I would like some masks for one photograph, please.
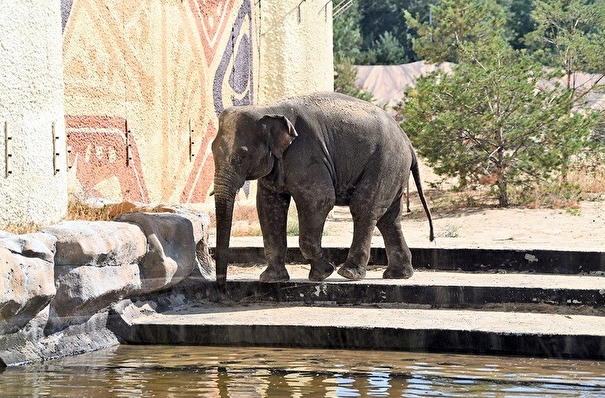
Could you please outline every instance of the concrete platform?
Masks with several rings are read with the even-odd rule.
[[[372,269],[363,281],[348,281],[335,274],[320,284],[307,281],[308,265],[288,265],[292,281],[270,284],[257,282],[263,267],[230,267],[226,295],[220,296],[212,282],[198,280],[174,289],[170,298],[149,298],[148,302],[124,302],[111,317],[111,328],[128,343],[154,344],[246,345],[400,350],[536,356],[564,358],[568,357],[605,359],[605,278],[599,276],[473,273],[423,271],[406,280],[385,280],[381,278],[382,269]]]

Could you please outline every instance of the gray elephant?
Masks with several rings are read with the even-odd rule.
[[[430,226],[429,240],[434,239],[431,215],[422,190],[417,159],[409,139],[396,122],[380,108],[361,100],[337,93],[317,93],[287,99],[271,105],[231,107],[223,111],[219,119],[219,129],[212,146],[215,167],[214,186],[217,233],[217,244],[215,254],[217,284],[225,286],[233,207],[236,193],[247,180],[259,179],[256,202],[268,265],[259,278],[264,282],[286,281],[290,278],[285,266],[287,244],[287,214],[291,199],[295,200],[299,219],[299,244],[302,255],[310,262],[309,280],[322,281],[336,269],[324,256],[321,241],[326,217],[334,206],[349,206],[354,226],[352,244],[345,262],[337,271],[341,276],[355,281],[365,277],[373,231],[376,225],[384,238],[388,262],[383,278],[410,278],[413,273],[410,250],[405,242],[401,227],[402,198],[411,170]]]

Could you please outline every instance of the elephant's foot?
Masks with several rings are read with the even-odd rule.
[[[386,270],[384,271],[383,276],[384,279],[407,279],[413,277],[414,271],[412,265],[406,265],[401,267],[396,267],[388,266]]]
[[[288,281],[290,278],[288,273],[285,267],[277,268],[272,267],[268,267],[260,274],[260,282],[281,282]]]
[[[357,266],[352,264],[347,261],[338,269],[338,274],[350,280],[360,280],[364,278],[366,274],[366,270],[365,267]]]
[[[311,261],[311,268],[309,274],[309,280],[314,281],[322,281],[332,274],[335,269],[334,265],[326,259],[322,258],[321,260],[317,261]]]

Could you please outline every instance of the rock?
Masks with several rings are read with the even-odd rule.
[[[194,222],[188,217],[172,213],[126,213],[115,219],[119,221],[139,225],[147,237],[148,249],[147,254],[140,260],[142,288],[144,293],[150,292],[174,285],[192,273],[196,263],[196,234],[199,234],[194,227]]]
[[[4,232],[0,237],[0,335],[14,332],[26,324],[49,304],[56,292],[54,281],[53,259],[54,255],[54,237],[41,234],[13,235]]]
[[[56,276],[57,293],[51,303],[51,316],[45,330],[47,334],[54,333],[61,330],[70,325],[80,324],[86,322],[93,315],[125,297],[141,292],[142,288],[139,265],[135,263],[116,266],[94,267],[90,266],[68,267],[63,266],[55,268]]]
[[[145,234],[135,225],[126,225],[109,221],[66,221],[40,230],[43,232],[54,235],[57,239],[55,261],[56,266],[116,266],[138,262],[146,253],[147,245]]]
[[[198,214],[189,212],[189,211],[174,207],[169,209],[176,214],[180,215],[187,218],[192,222],[194,233],[194,240],[196,243],[196,247],[197,273],[194,268],[194,274],[207,279],[214,276],[214,260],[213,260],[209,250],[209,239],[210,217],[206,214]]]
[[[53,333],[69,325],[80,324],[86,321],[95,313],[128,295],[142,291],[139,263],[146,253],[147,239],[139,227],[131,224],[102,221],[91,222],[85,221],[68,221],[43,229],[43,231],[56,237],[55,274],[56,294],[51,304],[51,316],[46,329],[46,333]]]
[[[54,334],[47,334],[44,329],[50,319],[48,306],[22,329],[8,335],[0,336],[0,374],[2,370],[2,362],[7,366],[14,366],[89,352],[119,344],[118,337],[106,327],[109,312],[105,311],[92,315],[85,323],[68,327]]]

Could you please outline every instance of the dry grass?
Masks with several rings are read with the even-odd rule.
[[[581,189],[583,193],[596,193],[600,194],[605,193],[605,165],[599,165],[599,166],[592,168],[583,167],[574,169],[568,174],[568,179],[570,183],[577,184]]]
[[[107,204],[100,207],[91,205],[80,201],[72,197],[68,202],[67,214],[64,220],[99,221],[111,221],[121,214],[135,211],[148,212],[173,212],[169,207],[160,206],[139,206],[132,203],[126,202],[115,204]],[[3,230],[16,235],[35,232],[42,226],[32,222],[27,223],[18,223],[10,224]]]
[[[17,235],[25,234],[34,232],[38,230],[39,229],[39,225],[32,222],[28,222],[30,223],[21,223],[9,224],[4,230],[9,233]]]
[[[136,205],[129,202],[125,202],[114,204],[106,204],[100,207],[91,205],[75,200],[70,200],[68,204],[68,210],[66,220],[99,221],[111,221],[121,214],[132,212],[173,212],[172,208],[162,205],[152,206]]]

